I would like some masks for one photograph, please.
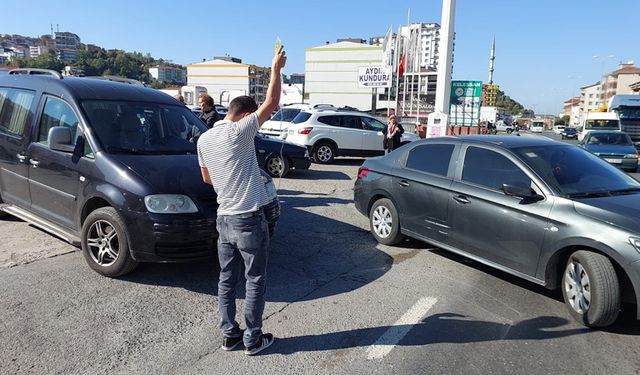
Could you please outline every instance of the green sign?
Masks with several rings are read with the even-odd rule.
[[[478,124],[480,116],[482,85],[482,81],[452,81],[450,101],[449,125],[458,125],[475,126]]]

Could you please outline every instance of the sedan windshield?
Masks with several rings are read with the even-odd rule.
[[[613,133],[598,133],[590,135],[589,139],[586,143],[590,145],[611,145],[628,146],[632,146],[633,144],[629,136],[626,133],[617,132]]]
[[[593,197],[635,192],[640,191],[640,184],[632,178],[591,153],[572,145],[560,145],[556,146],[542,146],[515,148],[514,152],[554,189],[562,195],[570,198]]]
[[[183,106],[151,103],[120,101],[90,100],[82,102],[82,106],[86,114],[92,129],[101,144],[108,153],[141,154],[176,154],[195,153],[198,136],[208,129],[189,109]]]

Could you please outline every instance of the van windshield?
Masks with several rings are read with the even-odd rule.
[[[620,129],[620,125],[618,120],[590,119],[585,122],[585,129],[599,130],[616,129]]]
[[[185,106],[153,103],[122,101],[88,100],[82,102],[82,107],[89,121],[91,129],[106,152],[124,154],[187,154],[196,152],[196,145],[198,137],[208,128]]]

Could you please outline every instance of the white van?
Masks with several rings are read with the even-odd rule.
[[[531,125],[530,130],[533,133],[542,133],[544,130],[544,122],[539,120],[534,120]]]
[[[578,141],[582,141],[589,131],[598,130],[604,130],[621,131],[621,124],[617,113],[611,112],[589,112],[581,117],[579,128],[580,130],[578,137]]]

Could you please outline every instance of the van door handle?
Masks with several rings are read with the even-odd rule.
[[[41,163],[38,160],[30,159],[29,158],[29,162],[32,166],[36,167]]]
[[[404,187],[408,187],[409,185],[409,184],[406,180],[402,180],[398,182],[399,185]]]
[[[26,155],[18,154],[17,153],[17,157],[20,162],[24,162],[27,158],[27,156]]]
[[[453,197],[453,199],[460,203],[465,204],[471,203],[470,202],[465,196],[461,195],[457,195]]]

